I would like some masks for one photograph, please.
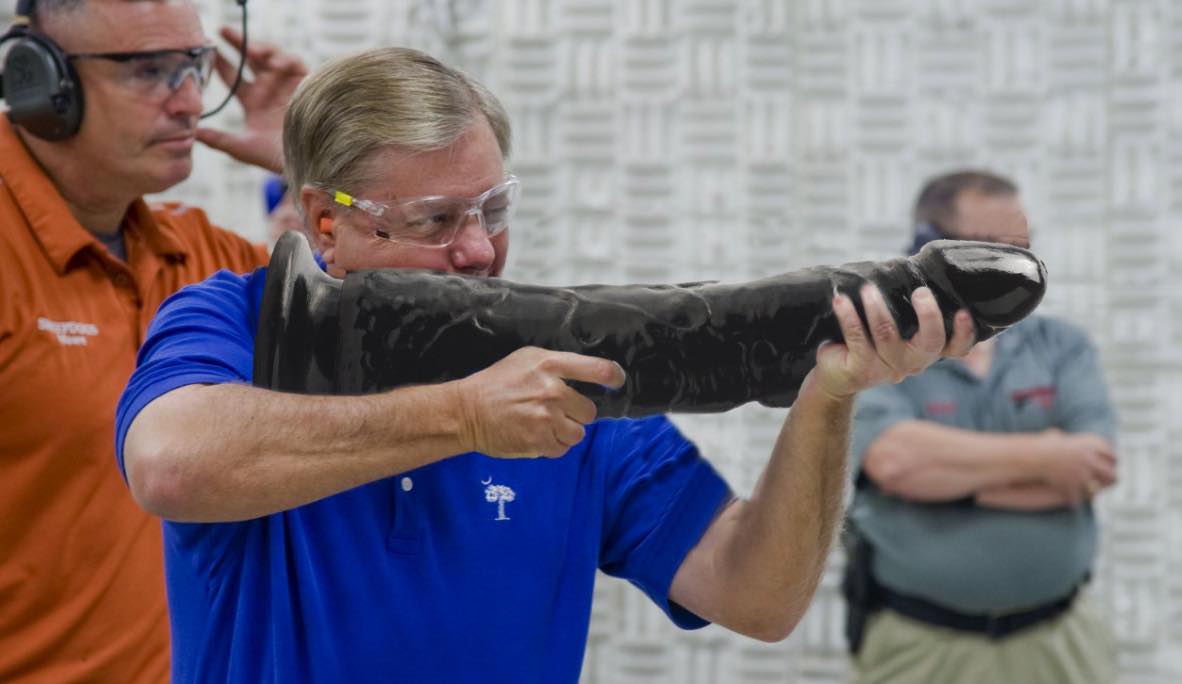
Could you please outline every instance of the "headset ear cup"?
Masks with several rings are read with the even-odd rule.
[[[84,108],[81,86],[76,70],[59,47],[48,38],[30,31],[24,31],[15,40],[4,59],[4,96],[9,108],[8,116],[11,121],[39,138],[53,141],[66,139],[74,135],[80,127]]]
[[[949,238],[936,224],[926,221],[921,221],[916,224],[912,243],[906,251],[908,256],[917,254],[923,246],[932,241]]]
[[[85,99],[81,80],[73,61],[69,60],[63,53],[61,63],[65,65],[66,82],[68,86],[68,106],[63,114],[66,124],[64,128],[66,137],[71,137],[77,134],[81,127],[85,111]]]

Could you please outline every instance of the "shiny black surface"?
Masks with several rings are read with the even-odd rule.
[[[293,233],[282,238],[272,257],[256,341],[255,385],[281,390],[325,394],[366,394],[410,384],[432,383],[466,377],[526,345],[612,358],[627,371],[627,384],[617,391],[576,383],[597,405],[601,416],[636,416],[669,412],[718,412],[755,400],[773,407],[791,405],[822,341],[842,339],[830,302],[836,289],[852,296],[861,314],[857,291],[868,279],[879,286],[905,338],[918,329],[908,295],[917,287],[928,284],[940,304],[950,335],[952,314],[962,306],[972,312],[979,339],[987,339],[1032,312],[1046,290],[1046,267],[1029,251],[1006,245],[953,241],[934,241],[914,257],[807,269],[740,284],[696,283],[689,285],[541,287],[494,279],[395,269],[355,272],[340,282],[317,269],[304,238]]]

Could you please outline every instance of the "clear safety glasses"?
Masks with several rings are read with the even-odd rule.
[[[453,243],[470,216],[476,215],[488,237],[496,236],[508,227],[520,195],[520,184],[515,176],[507,175],[505,180],[477,197],[463,198],[444,196],[419,197],[384,203],[358,198],[338,190],[327,190],[337,204],[357,209],[373,218],[375,236],[389,241],[426,247],[446,247]]]
[[[69,54],[68,60],[101,60],[115,64],[113,79],[131,92],[144,97],[155,99],[163,99],[180,88],[186,77],[192,75],[199,89],[203,89],[210,79],[214,65],[215,49],[211,46],[136,52],[113,52]]]

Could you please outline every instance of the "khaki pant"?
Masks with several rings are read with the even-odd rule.
[[[860,652],[855,658],[856,684],[1110,684],[1117,680],[1115,640],[1110,628],[1086,598],[1080,598],[1069,610],[1057,618],[997,640],[975,634],[936,627],[908,618],[888,609],[879,610],[869,620]]]

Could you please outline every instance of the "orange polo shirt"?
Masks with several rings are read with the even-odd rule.
[[[212,226],[201,210],[175,204],[151,210],[141,199],[131,206],[124,223],[128,261],[119,261],[71,216],[63,199],[4,118],[0,114],[0,682],[109,682],[123,684],[168,682],[169,646],[160,523],[136,506],[115,464],[113,429],[116,403],[134,367],[136,353],[155,310],[168,295],[225,267],[242,273],[265,263],[266,252],[234,234]]]

